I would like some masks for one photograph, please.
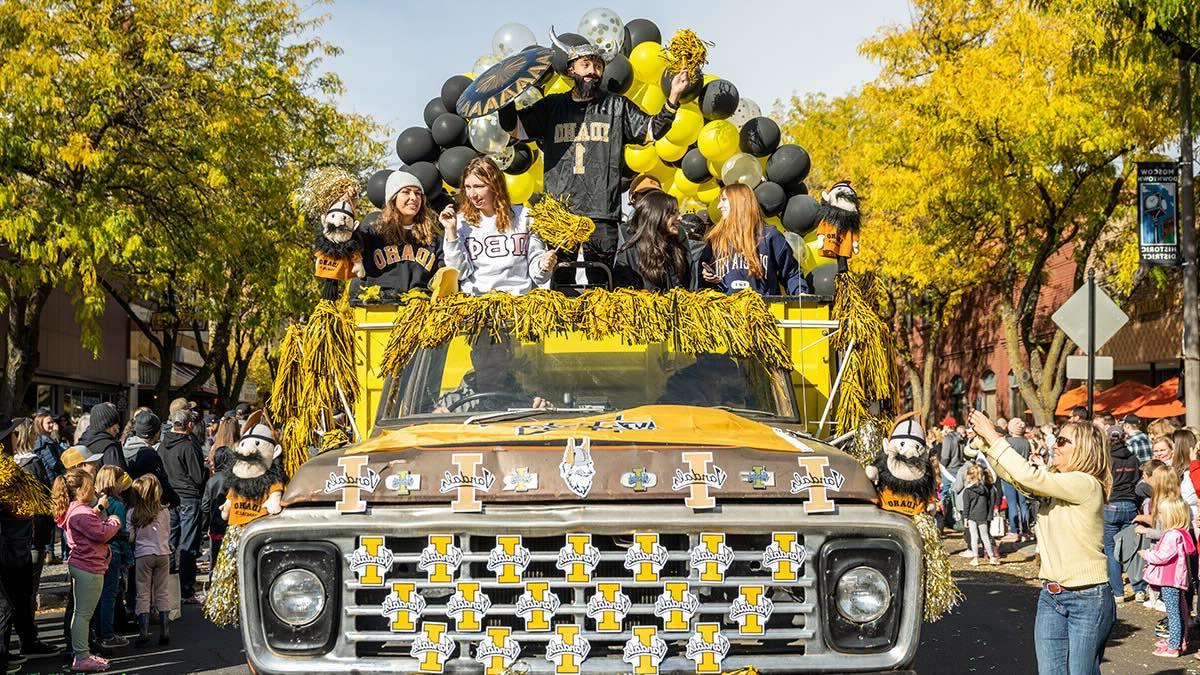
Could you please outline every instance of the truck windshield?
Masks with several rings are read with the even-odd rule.
[[[616,338],[594,340],[576,332],[534,343],[521,341],[509,335],[481,335],[473,344],[463,335],[438,348],[417,350],[398,378],[392,378],[380,410],[380,421],[419,416],[475,415],[525,409],[620,410],[648,404],[672,404],[731,408],[744,415],[796,420],[797,415],[788,373],[769,369],[757,362],[720,353],[690,354],[679,352],[671,342],[627,345]]]

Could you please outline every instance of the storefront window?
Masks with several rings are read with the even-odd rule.
[[[980,393],[979,401],[977,408],[993,419],[997,417],[996,377],[995,373],[987,370],[980,380]]]

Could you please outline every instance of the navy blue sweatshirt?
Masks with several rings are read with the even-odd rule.
[[[729,295],[745,289],[751,289],[762,295],[798,295],[808,291],[797,261],[785,237],[773,227],[765,225],[756,248],[765,272],[758,279],[750,275],[747,261],[738,254],[729,259],[715,260],[711,245],[705,249],[699,262],[712,265],[716,274],[721,277],[721,281],[716,287]]]

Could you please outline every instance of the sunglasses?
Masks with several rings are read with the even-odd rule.
[[[1057,436],[1055,443],[1055,447],[1060,448],[1072,442],[1070,439],[1064,436]]]

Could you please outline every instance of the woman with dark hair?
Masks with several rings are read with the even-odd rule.
[[[799,266],[788,242],[778,230],[766,224],[754,193],[749,187],[739,183],[726,186],[721,190],[718,205],[722,218],[706,235],[709,246],[702,256],[702,276],[705,283],[730,294],[750,288],[761,295],[797,295],[807,291]]]
[[[687,249],[680,234],[681,219],[677,199],[659,190],[647,190],[640,196],[629,224],[629,236],[616,255],[614,269],[614,285],[656,291],[665,291],[674,288],[690,289],[693,284]]]
[[[521,296],[536,287],[545,286],[556,263],[556,257],[530,229],[531,219],[524,206],[513,206],[501,170],[488,157],[477,157],[469,162],[463,172],[458,206],[448,205],[438,216],[445,233],[443,251],[446,264],[458,271],[461,291],[470,295],[480,295],[492,291],[500,291]]]
[[[385,206],[373,225],[357,229],[362,244],[364,268],[367,278],[389,291],[404,292],[416,288],[427,288],[435,273],[443,264],[442,249],[436,216],[429,208],[420,182],[414,175],[404,171],[394,171],[387,180],[385,191]]]

